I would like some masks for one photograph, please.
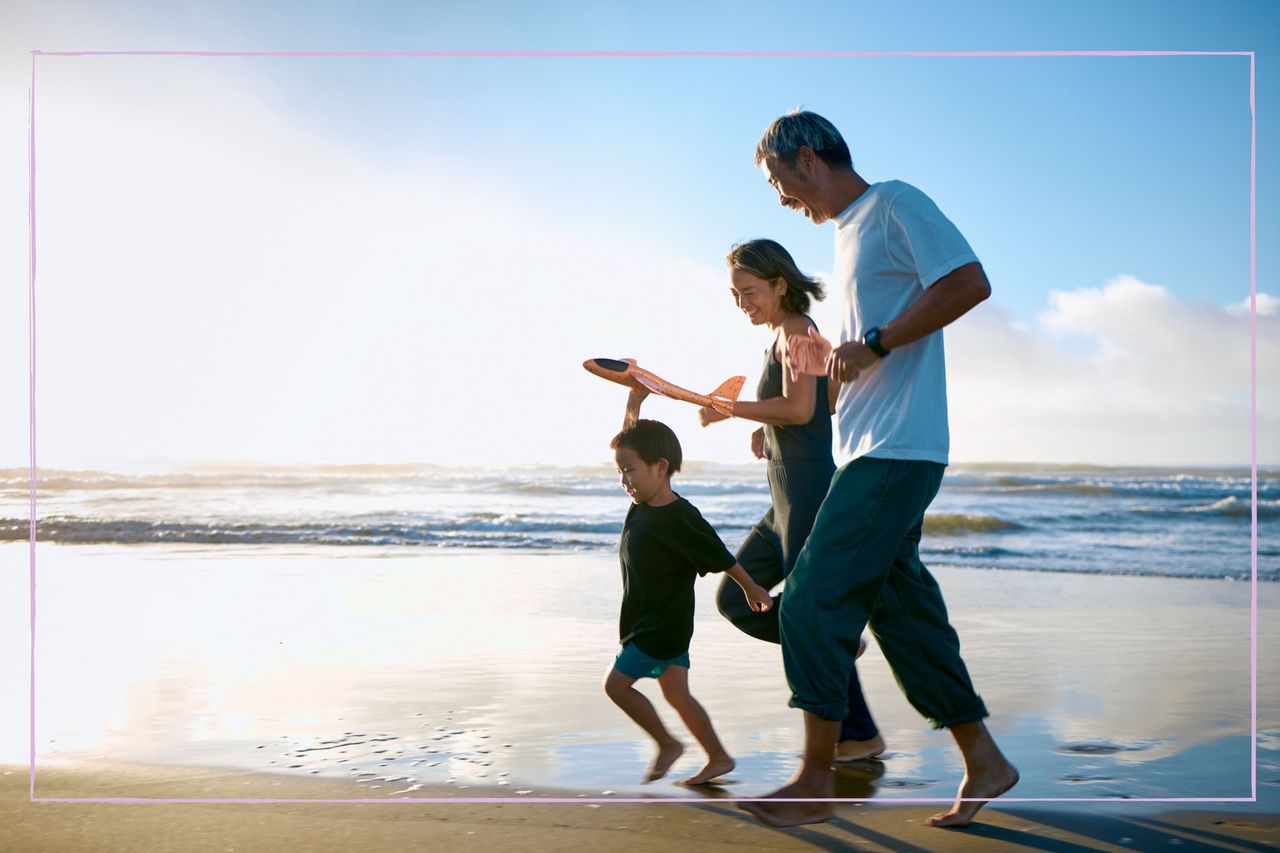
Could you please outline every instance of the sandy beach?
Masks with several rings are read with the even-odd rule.
[[[946,734],[929,731],[902,698],[874,644],[861,665],[869,700],[890,748],[884,758],[840,770],[838,795],[851,799],[828,825],[779,832],[759,826],[724,800],[761,795],[784,783],[796,766],[800,719],[787,706],[778,650],[740,636],[713,611],[714,579],[701,581],[691,681],[739,765],[720,788],[698,793],[668,782],[639,785],[649,746],[599,689],[616,643],[617,566],[613,555],[589,553],[319,551],[306,549],[88,546],[40,546],[37,553],[36,798],[261,799],[380,800],[371,804],[29,802],[26,760],[30,745],[26,694],[12,690],[3,701],[4,850],[344,849],[361,842],[397,849],[462,849],[508,845],[522,849],[669,849],[677,843],[757,849],[1165,849],[1271,849],[1277,838],[1280,726],[1276,661],[1259,654],[1258,802],[1218,803],[1252,797],[1248,583],[1216,580],[938,569],[977,687],[992,709],[991,728],[1024,777],[1009,801],[983,812],[982,826],[955,834],[922,823],[954,791],[961,772]],[[6,684],[27,684],[27,548],[4,546]],[[1262,649],[1280,608],[1280,590],[1263,583],[1259,603]],[[1162,800],[1166,802],[1064,802],[1082,798]],[[672,775],[696,768],[692,749]],[[506,798],[497,803],[446,802],[481,797]]]
[[[5,828],[1,849],[28,851],[193,851],[348,850],[358,847],[391,850],[532,850],[669,851],[673,849],[931,851],[1042,851],[1265,850],[1280,847],[1280,823],[1274,811],[1212,808],[1181,810],[1144,805],[1006,805],[985,810],[980,823],[960,832],[924,826],[925,808],[871,804],[841,804],[835,818],[825,824],[784,830],[766,828],[728,803],[657,800],[650,804],[549,804],[523,801],[482,805],[458,803],[306,804],[252,803],[201,804],[29,803],[26,768],[5,768],[0,779],[0,822]],[[360,795],[354,785],[336,780],[263,779],[233,771],[126,766],[41,770],[45,785],[91,797],[142,796],[238,799],[246,790],[267,786],[276,798],[341,798]]]

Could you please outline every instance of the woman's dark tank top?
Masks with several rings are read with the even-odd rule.
[[[827,399],[828,391],[828,377],[817,377],[813,416],[806,424],[778,426],[765,424],[765,454],[770,463],[805,460],[830,461],[832,452],[832,429]],[[776,356],[776,341],[766,349],[764,368],[757,390],[757,400],[764,400],[781,396],[783,389],[783,365]]]

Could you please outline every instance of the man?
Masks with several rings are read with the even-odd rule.
[[[793,112],[776,120],[763,135],[754,157],[783,204],[818,224],[833,220],[836,226],[836,256],[831,286],[842,293],[843,320],[838,348],[818,336],[795,340],[789,353],[794,371],[828,375],[836,400],[839,464],[808,541],[786,583],[780,611],[784,668],[793,694],[790,704],[804,711],[805,743],[802,767],[789,786],[741,806],[772,826],[792,826],[831,818],[833,790],[832,752],[845,711],[847,680],[864,626],[869,624],[910,703],[937,728],[949,728],[962,754],[966,772],[952,809],[929,818],[935,826],[966,826],[985,802],[1009,790],[1018,780],[1017,770],[1005,759],[984,725],[987,710],[971,684],[938,587],[919,559],[918,547],[925,510],[938,490],[949,453],[942,329],[989,296],[990,284],[962,234],[920,190],[898,181],[870,185],[854,171],[846,143],[831,122],[811,112]]]

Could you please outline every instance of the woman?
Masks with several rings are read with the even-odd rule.
[[[822,283],[801,274],[787,250],[773,240],[759,239],[735,245],[727,257],[734,300],[754,325],[767,326],[775,335],[766,353],[764,369],[757,391],[757,401],[738,401],[732,415],[764,424],[751,435],[751,451],[758,458],[768,459],[767,475],[773,505],[751,531],[735,556],[756,583],[771,590],[788,576],[809,534],[835,468],[831,451],[832,440],[827,377],[806,376],[791,380],[787,362],[787,338],[806,335],[815,324],[807,314],[811,299],[823,299]],[[865,702],[855,666],[849,680],[849,709],[835,751],[835,761],[854,761],[879,755],[885,746]],[[778,610],[781,594],[774,596],[774,607],[763,613],[751,611],[736,583],[722,584],[717,597],[719,611],[743,632],[762,640],[780,644]],[[726,418],[712,409],[703,407],[699,414],[703,427]]]

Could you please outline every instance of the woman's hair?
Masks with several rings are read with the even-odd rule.
[[[803,275],[786,249],[775,241],[767,239],[753,239],[733,246],[726,259],[729,268],[742,270],[765,281],[772,282],[780,276],[788,285],[782,296],[782,307],[790,313],[806,314],[810,306],[810,298],[821,301],[826,295],[821,280]]]
[[[668,463],[668,474],[674,474],[680,470],[682,461],[682,450],[677,437],[668,426],[656,420],[638,419],[635,424],[619,432],[610,443],[610,449],[628,448],[634,451],[646,463],[651,465],[656,463],[661,459],[666,459]]]

